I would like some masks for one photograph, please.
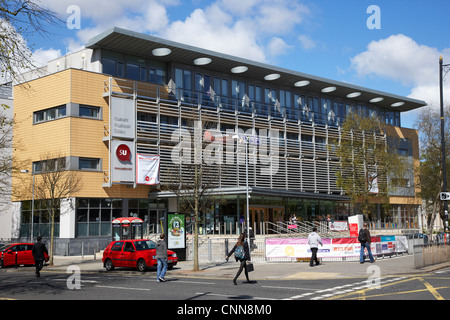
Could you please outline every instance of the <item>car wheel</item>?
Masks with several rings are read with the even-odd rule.
[[[112,260],[108,259],[105,262],[105,267],[107,271],[112,271],[114,270],[114,266],[112,262]]]
[[[137,267],[138,271],[143,272],[145,272],[147,270],[147,266],[145,260],[143,259],[139,259],[137,263]]]

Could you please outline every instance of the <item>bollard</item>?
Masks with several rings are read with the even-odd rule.
[[[208,239],[208,255],[209,261],[212,261],[212,244],[211,239]]]
[[[225,257],[227,255],[229,251],[228,247],[229,241],[227,237],[225,240]]]

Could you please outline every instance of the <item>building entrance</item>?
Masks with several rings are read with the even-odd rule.
[[[285,220],[284,217],[285,210],[284,207],[259,206],[254,206],[249,208],[250,219],[250,223],[255,232],[255,234],[259,234],[266,233],[269,229],[273,230],[275,228],[270,228],[266,230],[267,226],[263,223],[268,222],[275,224],[279,222],[283,222]]]

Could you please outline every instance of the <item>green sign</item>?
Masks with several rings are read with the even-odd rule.
[[[185,238],[186,234],[185,225],[185,218],[183,214],[167,214],[168,224],[168,249],[185,249]]]

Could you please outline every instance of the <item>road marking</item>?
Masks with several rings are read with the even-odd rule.
[[[200,284],[212,285],[216,285],[216,283],[210,282],[192,281],[185,280],[181,280],[166,278],[166,282],[168,283],[172,282],[181,283]],[[155,279],[146,279],[142,281],[151,282],[157,282],[157,280]]]
[[[338,299],[347,297],[353,295],[360,295],[364,294],[365,295],[367,291],[375,289],[376,287],[368,286],[367,288],[355,291],[353,288],[348,291],[350,292],[341,291],[343,292],[336,292],[336,295],[331,299]],[[399,277],[398,278],[390,279],[383,279],[385,283],[381,285],[381,281],[380,283],[380,287],[378,288],[381,288],[397,284],[404,282],[409,282],[407,281],[415,280],[415,278]],[[317,297],[317,300],[321,298]]]
[[[315,291],[318,289],[307,288],[291,287],[272,286],[260,286],[263,288],[281,289],[294,290],[300,290],[311,291]]]
[[[143,288],[136,288],[124,287],[110,286],[106,286],[98,285],[95,287],[102,288],[116,289],[129,290],[146,291],[151,291],[151,289]]]
[[[78,280],[82,283],[97,283],[100,281],[92,280],[86,280],[80,279],[82,280]],[[53,279],[53,281],[67,281],[67,279]]]
[[[426,281],[422,278],[418,277],[417,279],[421,281],[437,300],[445,300],[437,291],[437,290]]]
[[[416,290],[407,291],[397,292],[393,292],[381,294],[367,295],[365,295],[365,292],[361,292],[360,294],[364,294],[364,297],[365,299],[370,298],[381,297],[385,296],[402,295],[416,293],[428,291],[428,289],[420,289]],[[437,288],[434,289],[446,289],[450,288],[450,287],[439,287]],[[356,298],[347,298],[350,300],[354,300],[358,298]]]
[[[310,293],[306,293],[298,295],[283,299],[284,300],[293,300],[308,297],[316,294],[320,294],[319,296],[313,297],[309,299],[314,300],[328,299],[332,298],[335,299],[346,296],[356,294],[365,294],[365,292],[374,288],[375,287],[366,280],[360,282],[343,285],[338,286],[330,288],[318,290],[314,292]],[[406,278],[404,277],[397,277],[399,278],[389,279],[387,278],[383,279],[385,286],[389,283],[391,284],[396,281],[400,281]]]

